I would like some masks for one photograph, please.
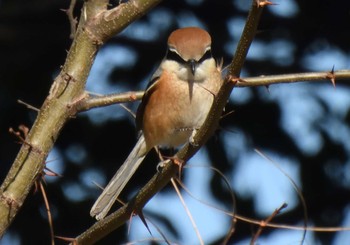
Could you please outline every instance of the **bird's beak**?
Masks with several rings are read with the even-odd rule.
[[[190,59],[188,62],[190,66],[192,74],[195,75],[196,65],[197,67],[197,61],[193,59]]]

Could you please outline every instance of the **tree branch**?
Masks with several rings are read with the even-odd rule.
[[[350,70],[341,70],[337,71],[328,71],[320,72],[298,73],[282,75],[272,75],[268,76],[262,75],[258,77],[255,77],[239,79],[236,85],[238,87],[266,86],[283,83],[290,83],[299,82],[312,81],[331,80],[333,84],[332,79],[337,80],[341,80],[350,79]]]
[[[84,89],[86,81],[95,57],[101,43],[99,40],[105,41],[124,28],[133,21],[145,13],[160,0],[152,0],[147,1],[141,0],[136,0],[130,1],[126,4],[127,8],[119,6],[111,10],[107,10],[108,0],[91,0],[85,1],[76,34],[61,71],[54,81],[48,95],[43,104],[38,115],[15,160],[0,189],[0,237],[2,236],[17,214],[35,181],[40,175],[43,170],[46,157],[52,148],[62,128],[69,119],[77,113],[76,101],[81,100],[85,95]],[[105,13],[116,11],[118,7],[118,14],[112,14],[113,18],[105,19]],[[101,34],[99,29],[100,25],[95,25],[96,20],[103,25]],[[139,7],[137,11],[131,11],[131,6]],[[107,29],[111,30],[108,32],[104,31]]]
[[[204,124],[195,136],[195,142],[198,144],[191,144],[187,143],[174,157],[186,163],[200,148],[207,140],[216,129],[222,112],[225,105],[233,88],[234,84],[230,79],[234,76],[238,77],[247,53],[256,31],[256,30],[262,10],[262,8],[258,7],[256,0],[254,0],[240,42],[238,46],[238,50],[230,66],[229,73],[224,84],[220,90],[218,96],[215,98],[209,114]],[[76,238],[75,241],[78,244],[92,244],[104,237],[127,221],[135,213],[139,213],[148,201],[168,183],[171,178],[175,176],[179,169],[171,160],[158,173],[154,175],[152,179],[141,189],[131,201],[104,219],[97,222],[87,230]]]
[[[74,8],[76,4],[76,0],[71,0],[70,4],[68,9],[63,9],[63,10],[67,15],[70,25],[70,31],[71,29],[70,37],[71,39],[75,39],[74,38],[76,31],[76,27],[78,22],[76,17],[74,17]]]
[[[235,87],[241,88],[245,87],[268,86],[276,84],[289,83],[304,82],[309,81],[318,82],[324,80],[331,80],[333,76],[335,80],[350,80],[350,70],[338,70],[340,71],[329,72],[325,71],[321,72],[297,73],[290,74],[276,75],[263,75],[256,77],[252,77],[232,79],[236,81]],[[77,102],[77,110],[81,112],[82,111],[86,111],[90,109],[106,106],[119,103],[133,102],[142,98],[144,91],[134,91],[136,92],[131,92],[111,94],[100,96],[88,96],[82,100]]]
[[[121,3],[116,7],[112,9],[103,11],[103,12],[87,25],[87,32],[91,33],[92,37],[96,42],[101,44],[105,42],[112,36],[113,36],[125,28],[133,21],[144,15],[144,13],[148,11],[161,2],[161,0],[130,0],[125,3]]]
[[[81,111],[85,111],[93,108],[106,106],[119,103],[123,103],[136,101],[141,99],[144,93],[144,91],[137,91],[135,92],[131,92],[112,94],[100,96],[91,96],[93,97],[88,96],[82,100],[77,102],[77,110],[81,112]]]

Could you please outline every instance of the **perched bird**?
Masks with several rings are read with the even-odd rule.
[[[137,111],[136,120],[137,129],[140,130],[139,138],[131,153],[108,184],[91,209],[90,215],[99,220],[105,217],[121,192],[141,163],[148,152],[153,148],[157,146],[164,147],[177,147],[187,142],[192,140],[196,130],[200,128],[204,122],[211,107],[215,96],[218,92],[222,84],[221,67],[217,65],[215,60],[212,56],[211,49],[211,37],[205,30],[195,27],[188,27],[175,30],[170,35],[168,39],[168,49],[165,57],[154,74]]]

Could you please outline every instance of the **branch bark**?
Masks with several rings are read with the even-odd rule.
[[[238,80],[236,86],[239,87],[267,86],[275,84],[286,83],[290,83],[310,81],[315,81],[330,80],[333,84],[333,81],[349,79],[350,77],[350,70],[339,70],[337,71],[326,71],[320,72],[298,73],[290,74],[276,75],[272,75],[268,76],[262,75],[258,77],[243,78],[242,80]]]
[[[276,84],[288,83],[305,82],[311,82],[309,81],[318,82],[324,80],[331,80],[333,77],[335,81],[342,80],[350,80],[350,70],[340,70],[338,71],[326,71],[320,72],[298,73],[278,75],[263,75],[256,77],[249,77],[240,79],[236,79],[235,87],[243,88],[245,87],[268,86]],[[114,104],[131,102],[142,99],[144,91],[138,91],[132,92],[130,92],[111,94],[100,96],[87,96],[82,100],[78,102],[77,108],[80,112],[95,108],[106,106]]]
[[[76,34],[67,56],[66,61],[61,70],[60,74],[56,77],[35,121],[18,154],[9,172],[0,188],[0,237],[2,236],[13,220],[35,182],[42,172],[45,165],[45,159],[52,148],[61,130],[67,121],[78,112],[76,102],[80,100],[86,95],[84,91],[86,81],[97,52],[101,44],[123,29],[129,24],[144,14],[161,1],[159,0],[135,0],[119,5],[111,10],[107,10],[108,0],[90,0],[85,1]],[[135,7],[136,11],[132,11]]]

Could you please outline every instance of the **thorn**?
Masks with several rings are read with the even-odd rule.
[[[64,9],[63,8],[59,9],[59,10],[65,13],[66,13],[70,10],[68,9]]]
[[[135,214],[136,213],[132,212],[129,219],[128,231],[127,234],[130,234],[131,225],[132,221],[132,217],[133,218]]]
[[[45,171],[46,170],[49,172],[44,172],[44,174],[48,176],[63,177],[63,175],[57,173],[47,167],[45,167]]]
[[[75,238],[66,237],[60,236],[55,236],[55,238],[65,241],[69,242],[73,242],[73,244],[77,244]]]
[[[144,216],[142,212],[143,211],[138,211],[134,210],[131,214],[130,218],[129,219],[128,234],[130,233],[131,224],[132,222],[132,218],[137,215],[138,216],[139,216],[142,222],[145,226],[151,235],[152,236],[153,236],[151,232]]]
[[[21,104],[25,106],[29,109],[31,109],[37,112],[41,111],[37,108],[21,100],[17,100],[17,103]]]
[[[153,234],[152,234],[148,225],[142,211],[140,211],[139,210],[138,215],[140,218],[142,222],[145,226],[152,237],[153,237]]]
[[[94,181],[91,182],[101,190],[103,191],[104,189],[105,188],[101,186],[101,185]]]
[[[270,5],[278,5],[278,4],[271,2],[267,0],[256,0],[258,7],[264,7]]]
[[[326,77],[328,80],[329,78],[334,88],[336,88],[335,77],[334,68],[334,64],[331,71],[327,73]]]
[[[220,117],[220,120],[234,113],[236,111],[232,110],[224,114]]]

